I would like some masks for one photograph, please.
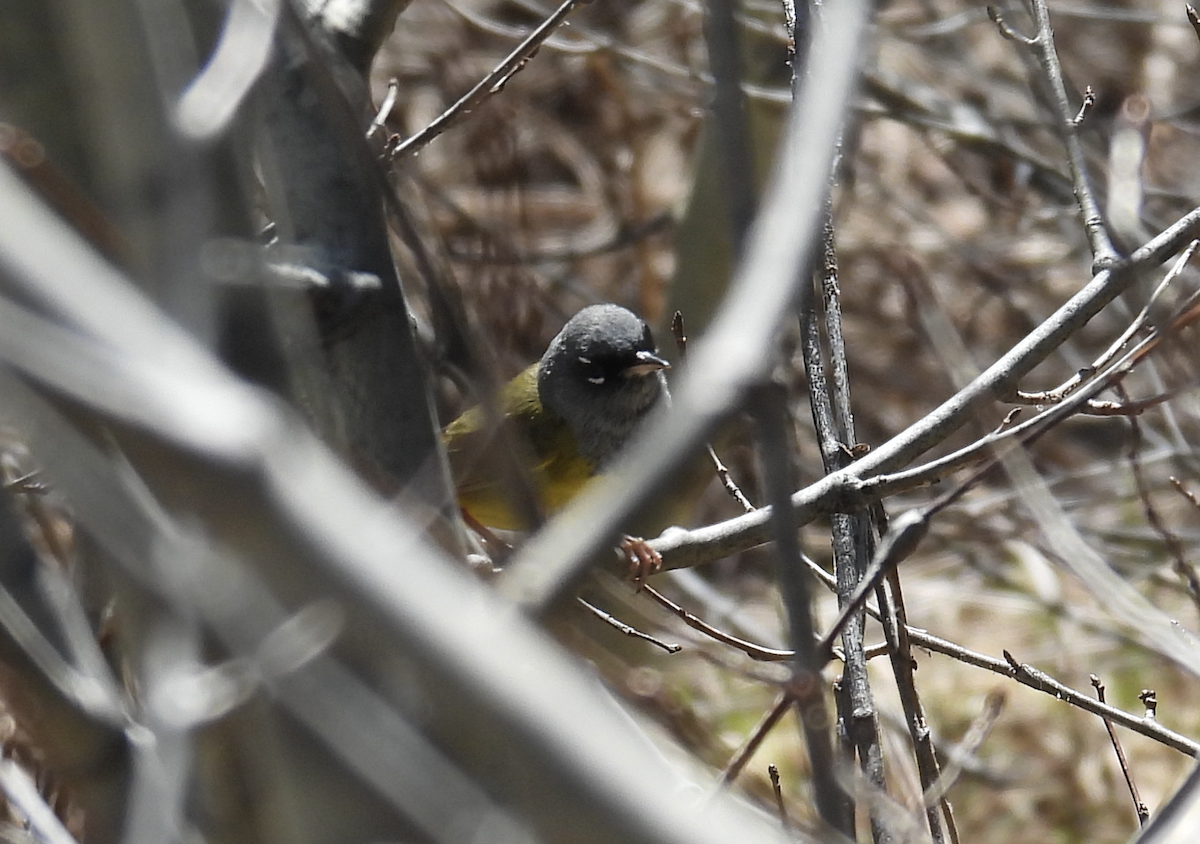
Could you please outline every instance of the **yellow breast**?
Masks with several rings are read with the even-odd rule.
[[[514,447],[543,514],[553,513],[572,499],[595,472],[594,464],[580,455],[574,436],[563,420],[542,406],[537,393],[537,368],[534,364],[504,386],[496,398],[497,410],[511,432]],[[475,407],[460,416],[444,430],[443,435],[454,478],[459,505],[482,525],[503,530],[517,530],[529,527],[514,504],[516,493],[505,481],[506,469],[502,441],[487,421],[483,408]]]

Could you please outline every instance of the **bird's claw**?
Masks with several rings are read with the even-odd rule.
[[[629,564],[629,576],[639,589],[649,575],[657,573],[662,567],[662,556],[643,539],[637,537],[627,536],[622,539],[620,546]]]

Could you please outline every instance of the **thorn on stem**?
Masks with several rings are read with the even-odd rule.
[[[1014,407],[1008,412],[997,427],[993,430],[993,434],[999,434],[1013,425],[1021,414],[1023,409],[1019,407]]]
[[[1139,699],[1146,708],[1146,719],[1156,719],[1157,709],[1157,703],[1156,692],[1152,689],[1144,689],[1139,695]]]
[[[681,360],[686,358],[687,337],[686,336],[682,311],[676,310],[673,315],[671,323],[671,329]]]
[[[786,830],[790,829],[790,824],[782,793],[781,782],[779,771],[775,764],[768,764],[768,774],[770,779],[776,802],[776,806],[782,826]]]
[[[1080,109],[1072,121],[1072,125],[1076,127],[1080,126],[1088,114],[1094,106],[1096,101],[1096,96],[1091,86],[1086,86]]]

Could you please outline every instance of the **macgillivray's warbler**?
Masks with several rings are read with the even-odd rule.
[[[667,394],[663,372],[670,364],[658,355],[649,327],[629,310],[610,303],[586,307],[569,320],[538,361],[503,386],[495,399],[498,415],[526,444],[528,478],[541,512],[549,514],[561,508],[595,475],[603,472]],[[491,529],[518,530],[530,527],[513,500],[511,485],[504,482],[504,456],[498,453],[483,406],[475,406],[450,423],[443,431],[459,505],[469,518]],[[662,560],[644,544],[631,548],[629,538],[623,546],[640,577]]]

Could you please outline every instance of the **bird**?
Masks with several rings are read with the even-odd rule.
[[[538,510],[547,516],[564,507],[591,478],[610,469],[618,454],[655,411],[669,402],[664,373],[671,366],[658,352],[649,326],[631,311],[613,303],[585,306],[571,318],[549,344],[539,361],[524,370],[497,391],[493,412],[514,434],[515,451]],[[468,522],[499,530],[525,530],[531,527],[528,509],[519,506],[511,469],[513,458],[507,454],[483,405],[470,408],[444,428],[443,436],[459,505]],[[633,568],[653,570],[661,559],[643,543],[628,536],[622,544]]]

